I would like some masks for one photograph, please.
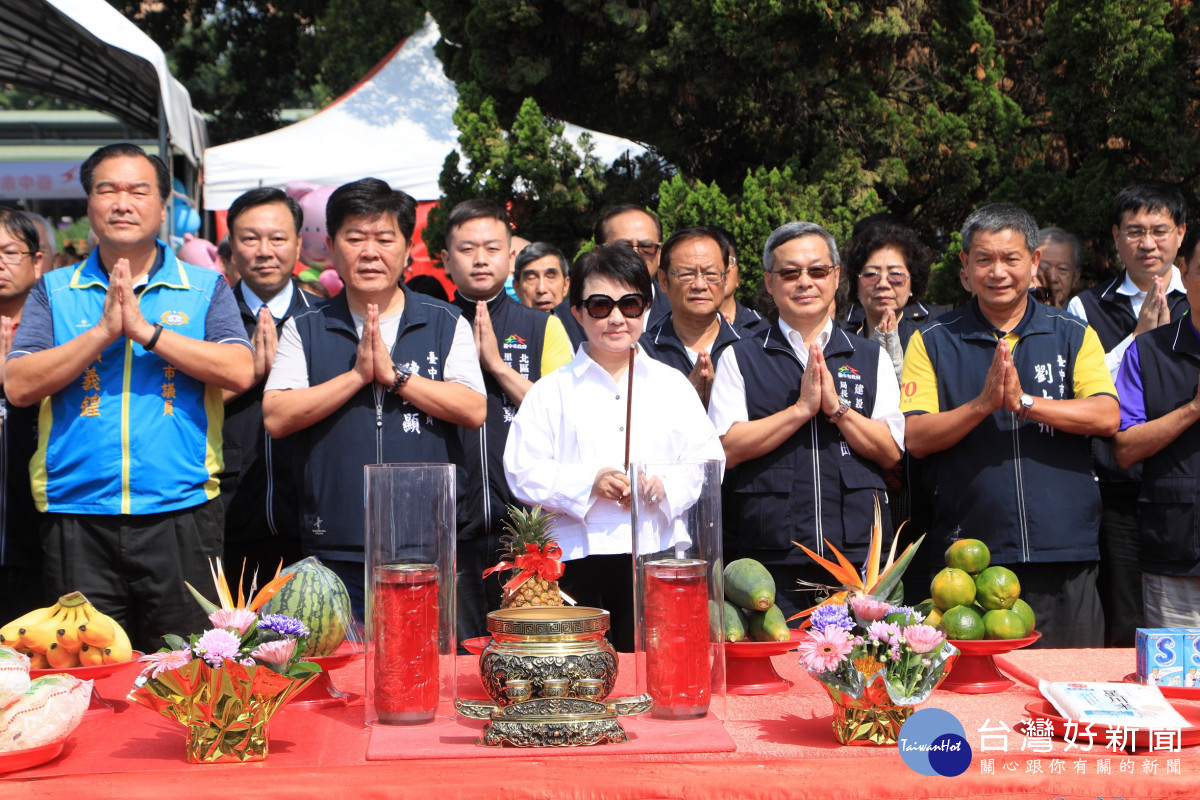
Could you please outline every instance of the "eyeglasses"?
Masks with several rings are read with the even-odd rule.
[[[695,282],[699,278],[703,278],[704,282],[710,285],[719,285],[723,283],[727,270],[720,271],[705,271],[701,273],[694,271],[677,272],[673,271],[667,271],[670,276],[682,284],[689,285]]]
[[[0,251],[0,261],[8,265],[15,266],[19,265],[24,255],[32,255],[39,251]]]
[[[645,241],[636,242],[628,239],[613,240],[612,244],[617,244],[626,246],[632,248],[644,257],[653,258],[659,251],[661,247],[660,243]]]
[[[814,265],[806,267],[789,267],[772,270],[779,280],[785,283],[796,282],[805,271],[813,281],[819,281],[823,280],[835,270],[835,267],[828,265]]]
[[[910,280],[910,276],[908,272],[902,268],[889,268],[886,272],[875,269],[867,269],[860,273],[860,279],[864,285],[875,285],[885,273],[888,284],[894,286],[903,286]]]
[[[641,316],[645,310],[647,304],[644,295],[637,293],[631,293],[615,299],[607,295],[599,294],[591,295],[583,300],[582,304],[589,316],[595,319],[605,319],[610,316],[614,308],[618,308],[623,316],[627,318],[636,318]]]
[[[1138,227],[1125,228],[1121,230],[1121,235],[1127,242],[1134,243],[1139,243],[1148,235],[1156,241],[1163,241],[1172,233],[1177,229],[1177,226],[1157,226],[1149,229]]]

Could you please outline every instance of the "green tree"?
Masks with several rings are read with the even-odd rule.
[[[398,43],[423,23],[424,5],[404,0],[389,0],[383,4],[366,0],[276,0],[269,4],[233,0],[167,0],[149,5],[136,0],[124,0],[114,4],[165,50],[176,76],[188,87],[195,107],[211,115],[210,138],[215,145],[268,131],[279,126],[278,111],[290,107],[320,105],[345,91]]]
[[[447,156],[438,182],[442,193],[437,207],[431,211],[423,236],[430,253],[437,254],[444,248],[445,217],[456,203],[469,198],[488,198],[507,206],[516,233],[532,241],[542,240],[554,243],[571,255],[591,239],[591,227],[601,208],[614,202],[646,202],[664,174],[662,165],[654,159],[624,157],[607,170],[593,153],[589,136],[582,136],[579,150],[564,136],[564,124],[545,117],[535,100],[525,100],[510,128],[501,125],[493,100],[472,83],[459,86],[459,104],[454,116],[465,164],[456,151]]]

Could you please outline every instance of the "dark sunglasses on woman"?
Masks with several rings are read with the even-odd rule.
[[[601,294],[591,295],[583,300],[582,304],[589,316],[596,319],[604,319],[610,316],[614,308],[619,308],[623,316],[627,318],[636,318],[642,315],[646,307],[646,299],[641,293],[629,293],[617,299]]]

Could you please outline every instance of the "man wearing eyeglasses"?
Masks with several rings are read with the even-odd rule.
[[[733,516],[738,526],[735,557],[752,557],[766,565],[777,581],[776,602],[787,616],[812,604],[812,596],[794,591],[797,581],[822,582],[824,572],[792,542],[800,542],[822,557],[831,557],[830,544],[852,560],[861,560],[866,554],[877,502],[886,509],[887,501],[882,469],[897,464],[902,452],[904,422],[899,410],[900,396],[891,361],[879,345],[835,327],[831,317],[839,276],[839,254],[833,237],[817,224],[793,221],[773,231],[764,248],[765,285],[779,309],[779,321],[765,331],[727,347],[716,369],[708,412],[721,438],[732,480]],[[882,513],[884,529],[890,529],[890,514]]]
[[[620,244],[632,248],[638,253],[649,272],[653,286],[659,268],[662,243],[662,225],[657,216],[641,205],[629,204],[610,208],[604,211],[594,227],[593,238],[597,245],[610,244]],[[565,300],[553,311],[563,322],[573,347],[577,348],[586,339],[583,329],[572,316],[569,300]],[[647,311],[644,323],[647,330],[657,324],[670,309],[669,301],[663,293],[654,287],[650,306]]]
[[[1116,394],[1096,332],[1072,315],[1029,299],[1028,289],[1040,258],[1037,223],[1018,206],[997,204],[979,209],[965,221],[962,231],[962,278],[974,297],[967,306],[944,314],[928,328],[913,334],[905,354],[901,406],[906,415],[906,444],[911,455],[923,459],[935,492],[932,523],[923,548],[930,554],[940,553],[955,540],[971,537],[987,542],[993,565],[1011,566],[1020,579],[1022,597],[1033,608],[1044,647],[1093,647],[1103,645],[1103,617],[1096,588],[1100,500],[1091,469],[1089,436],[1112,436],[1120,420]]]
[[[1157,181],[1124,187],[1113,199],[1110,216],[1114,243],[1124,269],[1116,278],[1079,293],[1068,303],[1068,310],[1088,323],[1096,332],[1105,351],[1105,362],[1114,379],[1127,348],[1136,336],[1180,319],[1189,309],[1185,287],[1174,262],[1186,230],[1187,205],[1179,189]],[[1138,566],[1140,515],[1138,497],[1141,491],[1141,462],[1122,470],[1113,457],[1110,440],[1097,438],[1093,443],[1093,455],[1103,503],[1103,513],[1100,537],[1101,557],[1100,590],[1106,613],[1106,645],[1132,647],[1143,613],[1141,572]]]
[[[725,347],[741,338],[720,312],[729,255],[728,247],[710,228],[692,227],[675,232],[664,245],[661,254],[663,266],[658,273],[658,284],[670,302],[671,311],[658,323],[641,337],[640,343],[648,355],[679,370],[686,375],[707,408],[716,363]]]

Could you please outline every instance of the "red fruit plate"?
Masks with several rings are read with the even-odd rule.
[[[1157,685],[1164,697],[1189,700],[1200,700],[1200,686],[1179,686]],[[1122,679],[1125,682],[1141,684],[1136,673],[1130,673]]]
[[[1177,732],[1173,729],[1166,731],[1155,731],[1143,728],[1132,729],[1134,750],[1149,751],[1153,745],[1154,751],[1166,751],[1177,746],[1189,746],[1200,744],[1200,705],[1188,703],[1171,704],[1190,724]],[[1061,716],[1051,703],[1043,699],[1031,702],[1024,707],[1032,720],[1043,719],[1049,722],[1056,737],[1066,739],[1069,733],[1076,744],[1086,747],[1091,742],[1093,749],[1108,749],[1109,737],[1108,731],[1115,727],[1098,723],[1091,723],[1090,728],[1094,737],[1087,736],[1087,723],[1079,723],[1077,730],[1067,731],[1068,719]],[[1126,732],[1118,727],[1115,736],[1117,741],[1126,741]],[[1156,732],[1160,738],[1155,742]]]
[[[333,684],[330,671],[339,669],[362,657],[365,652],[365,648],[362,642],[344,641],[333,654],[318,657],[314,656],[306,659],[321,666],[322,671],[316,678],[288,703],[285,708],[294,707],[317,708],[347,705],[353,697],[352,693],[343,692]]]
[[[135,674],[145,666],[138,660],[145,654],[135,650],[130,661],[118,663],[59,669],[30,669],[30,678],[34,679],[53,674],[68,674],[80,680],[93,680],[93,686],[89,705],[84,718],[106,715],[115,711],[112,702],[104,698],[99,690],[100,681],[105,681],[111,693],[122,700],[132,687]],[[117,680],[122,676],[128,677],[127,681]]]
[[[1041,633],[1035,630],[1034,635],[1018,639],[998,640],[949,640],[961,653],[956,656],[948,673],[939,685],[938,689],[971,694],[1002,692],[1015,683],[997,669],[994,657],[1033,644],[1041,638]]]
[[[783,655],[796,648],[802,635],[801,631],[792,629],[790,641],[754,642],[725,642],[724,647],[726,662],[726,690],[728,694],[743,695],[758,695],[785,692],[792,686],[792,682],[785,679],[776,672],[771,661],[771,657]]]
[[[7,773],[40,765],[45,763],[57,757],[62,751],[68,739],[62,740],[38,747],[21,750],[0,753],[0,774]]]

